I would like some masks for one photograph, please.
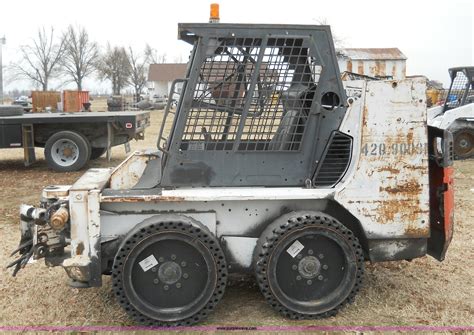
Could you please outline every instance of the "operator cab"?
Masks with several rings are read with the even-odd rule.
[[[334,185],[343,175],[349,161],[351,138],[336,132],[346,111],[346,98],[340,77],[330,31],[328,26],[258,26],[231,24],[179,24],[179,35],[182,40],[194,45],[187,71],[187,78],[173,82],[171,96],[178,83],[183,82],[182,90],[175,114],[167,105],[160,133],[158,146],[163,153],[161,187],[197,186],[301,186],[320,183],[325,187]],[[330,180],[318,180],[317,173],[332,142],[342,140],[343,144],[333,156],[342,163]],[[172,126],[167,135],[167,127],[171,122]]]
[[[473,91],[474,87],[474,67],[457,67],[448,69],[451,80],[450,88],[449,89],[444,100],[443,113],[449,110],[463,106],[470,103],[474,103],[474,95]]]

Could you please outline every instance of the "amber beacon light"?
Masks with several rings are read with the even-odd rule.
[[[217,23],[220,21],[219,14],[219,4],[215,3],[212,3],[210,6],[210,17],[209,22],[212,23]]]

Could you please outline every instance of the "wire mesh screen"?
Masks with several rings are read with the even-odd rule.
[[[470,82],[466,76],[462,71],[458,71],[453,81],[452,86],[450,91],[446,90],[441,93],[438,99],[438,101],[445,103],[448,110],[449,109],[456,108],[462,105],[464,97],[469,97],[472,93]]]
[[[304,38],[286,38],[254,39],[232,38],[228,39],[211,39],[212,54],[205,59],[200,68],[199,78],[193,93],[193,103],[188,112],[182,139],[181,150],[285,150],[299,150],[302,140],[308,115],[310,110],[321,68],[316,59],[312,57],[307,42]]]

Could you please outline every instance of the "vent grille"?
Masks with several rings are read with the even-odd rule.
[[[335,132],[330,140],[330,144],[327,148],[321,164],[316,172],[314,180],[314,186],[319,188],[324,187],[331,187],[338,183],[345,173],[350,163],[352,147],[352,138],[339,132]]]

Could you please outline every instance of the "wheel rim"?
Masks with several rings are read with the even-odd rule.
[[[58,165],[65,167],[71,166],[78,160],[79,156],[79,149],[77,145],[74,141],[67,139],[60,139],[55,142],[52,146],[51,151],[51,156],[54,162]]]
[[[473,137],[474,137],[472,133],[466,132],[462,132],[458,134],[457,134],[455,138],[454,150],[456,155],[462,157],[466,157],[471,155],[473,151],[473,144],[474,140]]]
[[[217,271],[211,253],[203,244],[184,234],[171,232],[153,235],[145,239],[132,250],[126,260],[123,273],[125,293],[129,298],[131,304],[141,313],[153,319],[164,321],[174,321],[183,319],[193,315],[204,306],[212,295],[217,281]],[[158,264],[145,272],[139,263],[151,255],[154,256]]]
[[[351,282],[356,282],[357,266],[356,258],[348,244],[342,238],[338,238],[336,233],[309,227],[294,232],[285,237],[275,248],[269,260],[269,266],[268,280],[270,288],[282,305],[295,312],[304,314],[321,313],[333,309],[346,299],[352,290]],[[293,258],[287,251],[293,244],[299,242],[305,247]]]

